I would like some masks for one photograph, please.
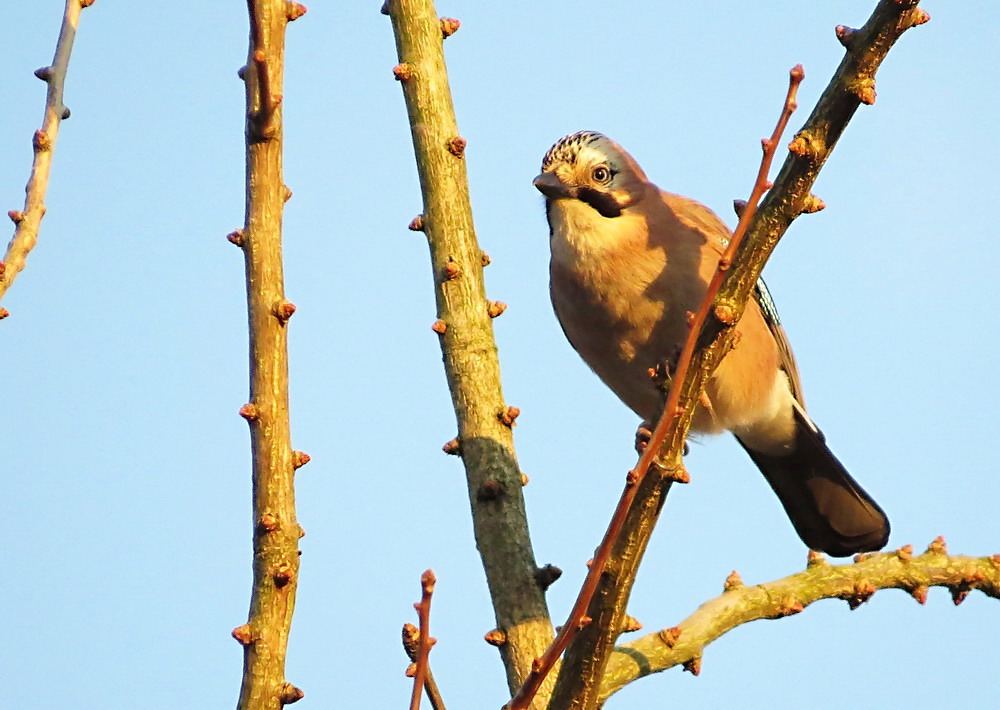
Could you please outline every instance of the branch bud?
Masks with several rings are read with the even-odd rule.
[[[252,642],[252,638],[251,629],[249,624],[244,624],[232,630],[231,635],[236,640],[243,646],[249,646]]]
[[[282,299],[275,302],[272,307],[272,311],[274,315],[282,325],[286,324],[296,310],[295,305],[289,301],[284,299]]]
[[[631,633],[642,629],[643,627],[642,623],[637,619],[630,615],[626,615],[623,621],[622,633]]]
[[[811,193],[806,196],[803,202],[802,213],[807,214],[815,213],[825,209],[826,206],[824,200]]]
[[[504,409],[499,411],[497,415],[498,420],[504,425],[508,427],[512,427],[516,425],[516,420],[519,416],[521,412],[519,408],[513,406],[509,406]]]
[[[447,147],[449,152],[459,158],[463,157],[468,141],[460,136],[456,136],[449,141]]]
[[[287,18],[289,22],[295,21],[307,13],[307,7],[301,3],[295,2],[289,2],[287,8]]]
[[[40,129],[33,134],[33,147],[36,152],[43,152],[51,149],[51,142],[50,138],[46,132]]]
[[[411,79],[414,73],[414,69],[413,65],[405,62],[395,65],[392,71],[395,79],[398,81],[405,81]]]
[[[489,644],[495,647],[500,647],[507,643],[507,637],[505,632],[499,629],[494,629],[484,634],[484,640]]]
[[[291,582],[294,576],[294,569],[286,562],[280,563],[273,573],[272,578],[276,587],[283,588]]]
[[[560,568],[551,564],[547,564],[542,567],[535,570],[534,577],[536,582],[542,591],[546,591],[554,582],[560,578],[563,572]]]
[[[680,627],[675,626],[675,627],[660,630],[657,635],[667,648],[673,648],[680,637],[682,632]]]
[[[736,570],[733,570],[726,579],[724,583],[724,592],[731,592],[742,588],[745,586],[740,576]]]
[[[925,554],[938,554],[947,555],[947,546],[943,536],[938,536],[931,542],[926,551]]]
[[[279,702],[283,705],[292,704],[302,699],[305,695],[303,691],[290,683],[285,682],[279,695]]]
[[[461,22],[454,18],[449,18],[445,17],[440,20],[443,38],[447,38],[456,32],[461,27]]]
[[[683,670],[690,673],[695,676],[701,675],[700,674],[702,662],[701,656],[696,656],[683,663]]]
[[[835,29],[836,37],[845,49],[850,50],[856,37],[857,30],[844,25],[838,25]]]

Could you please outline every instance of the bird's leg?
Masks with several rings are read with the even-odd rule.
[[[650,377],[663,396],[665,402],[672,383],[672,374],[680,355],[680,348],[678,347],[667,357],[658,361],[648,372]],[[637,429],[635,439],[635,449],[641,455],[645,451],[652,436],[655,423],[645,419]],[[702,394],[702,404],[712,413],[711,405],[706,396]],[[688,444],[685,440],[682,455],[686,456],[689,452]]]
[[[665,397],[669,392],[672,380],[672,374],[675,368],[680,355],[681,349],[678,347],[666,357],[657,361],[648,371],[650,377],[654,384]]]

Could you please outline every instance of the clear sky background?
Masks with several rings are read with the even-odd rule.
[[[40,243],[3,304],[12,315],[0,325],[0,452],[6,540],[0,596],[4,708],[232,708],[238,695],[243,653],[228,633],[246,618],[252,572],[248,427],[236,413],[248,396],[243,260],[224,235],[243,223],[243,88],[235,73],[247,56],[245,2],[98,2],[82,16],[65,95],[73,114],[59,135]],[[298,512],[304,530],[301,584],[289,650],[288,679],[307,692],[300,708],[402,708],[410,695],[398,629],[412,619],[422,570],[436,570],[432,665],[451,708],[498,708],[506,693],[498,652],[481,641],[494,622],[472,534],[461,462],[439,451],[456,430],[437,343],[431,275],[423,236],[405,229],[421,205],[389,21],[372,1],[309,4],[310,13],[289,27],[285,96],[286,180],[295,193],[285,213],[286,285],[298,310],[290,325],[293,442],[314,458],[297,476]],[[600,129],[623,144],[662,188],[698,198],[733,225],[732,199],[746,197],[794,64],[805,64],[798,127],[843,56],[833,26],[863,24],[876,2],[479,2],[451,0],[437,10],[464,23],[446,48],[481,244],[494,258],[486,273],[489,296],[510,304],[496,324],[507,400],[523,409],[516,434],[537,560],[566,570],[548,594],[554,618],[564,619],[632,463],[635,418],[585,367],[563,338],[547,301],[547,228],[540,195],[530,186],[545,150],[564,133]],[[1000,553],[996,456],[997,340],[996,116],[1000,114],[994,4],[927,0],[932,23],[907,32],[879,72],[877,105],[859,109],[815,187],[829,207],[795,223],[765,271],[797,353],[810,408],[836,452],[890,514],[893,548],[945,535],[953,553]],[[959,609],[937,588],[923,609],[904,593],[886,590],[852,613],[842,601],[820,602],[796,617],[741,627],[707,648],[701,678],[674,670],[633,683],[607,707],[812,709],[994,706],[1000,604],[975,592]],[[690,485],[672,490],[633,595],[631,612],[651,630],[676,624],[713,595],[733,568],[751,585],[801,570],[807,554],[756,468],[728,436],[692,445]],[[63,1],[1,2],[0,205],[20,209],[46,88],[31,73],[51,60]]]

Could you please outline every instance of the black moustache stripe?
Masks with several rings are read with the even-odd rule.
[[[622,208],[614,198],[610,194],[588,187],[580,187],[577,191],[576,197],[583,202],[591,206],[604,217],[609,218],[619,217],[622,213]]]

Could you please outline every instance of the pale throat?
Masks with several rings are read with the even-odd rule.
[[[603,217],[591,206],[575,199],[560,199],[552,202],[549,209],[549,219],[551,231],[551,250],[553,259],[566,266],[576,269],[591,270],[607,259],[610,252],[616,251],[624,244],[631,240],[644,225],[641,217],[624,213],[620,217],[609,218]]]
[[[660,300],[650,298],[650,283],[662,274],[667,258],[662,248],[651,248],[647,232],[648,228],[644,216],[627,211],[617,218],[604,218],[588,205],[576,200],[557,200],[549,210],[552,261],[576,277],[578,286],[591,294],[609,316],[623,328],[623,345],[640,347],[648,339],[651,330],[662,316],[666,305]],[[623,351],[626,360],[632,359]]]

